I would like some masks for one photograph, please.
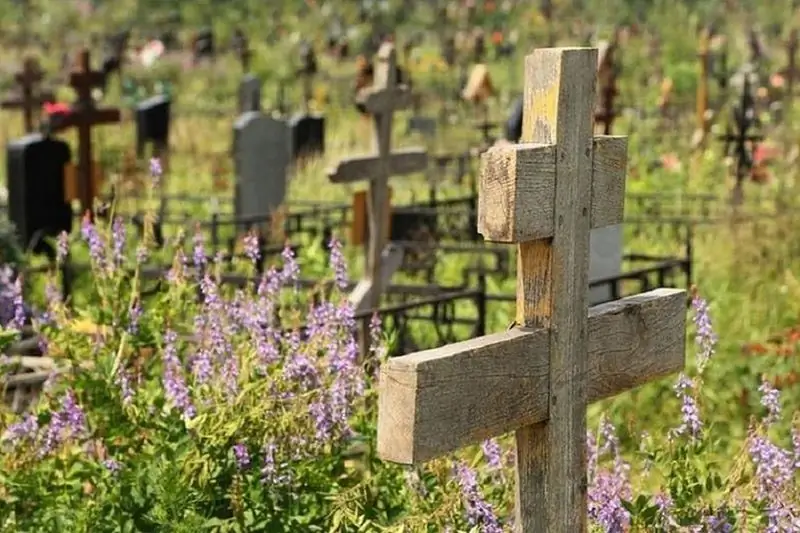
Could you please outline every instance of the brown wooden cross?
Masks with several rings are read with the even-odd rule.
[[[93,88],[101,84],[103,79],[103,72],[91,71],[90,55],[88,49],[83,49],[78,56],[77,69],[70,73],[70,85],[76,93],[77,100],[71,107],[70,113],[56,120],[52,126],[52,132],[57,133],[73,127],[77,129],[78,135],[78,192],[82,210],[91,209],[93,200],[97,195],[99,191],[93,190],[92,169],[93,164],[91,131],[93,126],[98,125],[116,123],[120,121],[120,111],[116,108],[110,108],[100,109],[96,108],[91,92]]]
[[[797,73],[797,52],[800,41],[798,37],[798,30],[795,28],[790,31],[789,37],[786,43],[787,63],[784,73],[785,81],[785,100],[787,107],[791,106],[794,93],[794,84]]]
[[[39,108],[46,102],[53,102],[55,98],[52,92],[42,90],[37,92],[37,86],[45,79],[37,60],[31,56],[24,60],[23,69],[14,75],[15,81],[19,88],[19,94],[7,98],[0,102],[0,109],[19,109],[23,110],[24,125],[26,133],[31,133],[35,130],[34,118]]]
[[[420,148],[391,151],[393,115],[395,111],[410,108],[412,95],[408,87],[397,83],[396,54],[393,44],[387,42],[382,45],[378,53],[374,73],[373,85],[359,92],[358,101],[374,118],[374,142],[377,146],[377,154],[373,155],[343,159],[327,174],[332,183],[351,183],[365,180],[369,181],[368,217],[369,239],[367,250],[365,274],[350,298],[358,310],[377,308],[385,276],[381,259],[386,247],[387,236],[385,230],[386,220],[384,209],[388,202],[388,180],[390,176],[411,174],[424,171],[427,166],[427,152]]]
[[[709,92],[708,88],[710,65],[710,45],[711,33],[709,28],[705,27],[701,33],[698,51],[699,73],[696,97],[696,113],[697,127],[693,141],[693,145],[702,149],[705,144],[705,140],[710,128],[710,123],[708,115],[709,103]]]
[[[380,370],[378,432],[378,453],[383,459],[408,464],[429,460],[490,437],[515,430],[517,451],[516,480],[516,531],[522,533],[579,533],[587,530],[586,403],[612,396],[683,368],[684,356],[686,291],[663,288],[588,309],[589,230],[622,222],[627,144],[625,137],[593,136],[597,50],[592,48],[553,48],[534,51],[525,62],[526,92],[522,144],[491,147],[482,157],[478,228],[487,240],[517,244],[517,326],[507,331],[389,360]]]

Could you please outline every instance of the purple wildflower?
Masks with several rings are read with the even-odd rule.
[[[6,442],[15,448],[24,443],[29,443],[35,441],[39,428],[38,419],[32,414],[28,413],[18,422],[9,425],[4,434],[2,440]]]
[[[139,301],[137,299],[132,306],[129,311],[128,333],[133,336],[137,336],[139,329],[139,322],[142,315],[142,309]]]
[[[455,467],[455,476],[460,488],[465,507],[467,521],[472,528],[478,527],[481,532],[488,533],[502,533],[502,527],[491,505],[485,501],[480,493],[477,480],[476,473],[465,464],[460,462]]]
[[[56,254],[56,259],[58,264],[63,264],[69,253],[69,236],[66,232],[62,231],[57,237]]]
[[[629,514],[621,502],[631,499],[631,489],[627,475],[630,467],[619,454],[619,444],[614,426],[606,419],[602,419],[600,433],[603,438],[601,442],[596,443],[593,437],[588,442],[589,447],[588,496],[588,512],[590,519],[602,527],[605,531],[620,532],[624,531],[630,519]],[[607,454],[613,458],[613,468],[598,468],[600,457]]]
[[[18,276],[15,281],[11,289],[13,310],[13,317],[10,326],[15,329],[20,330],[24,327],[27,315],[23,297],[23,286],[21,276]]]
[[[283,268],[281,273],[283,282],[285,283],[296,282],[299,278],[300,270],[293,251],[291,247],[287,244],[281,254],[284,262]]]
[[[697,355],[697,361],[698,371],[702,373],[706,365],[715,352],[715,346],[717,342],[717,336],[713,329],[707,302],[695,293],[692,299],[692,306],[695,313],[693,319],[696,328],[695,341],[700,350]]]
[[[342,250],[342,246],[339,240],[335,238],[332,238],[330,244],[330,262],[333,268],[334,274],[334,280],[336,285],[340,290],[346,288],[348,280],[347,265]]]
[[[487,439],[482,444],[482,452],[491,470],[498,470],[502,468],[502,450],[496,439]]]
[[[262,484],[277,485],[283,485],[288,483],[290,479],[288,472],[283,474],[279,473],[279,468],[284,471],[286,464],[277,465],[275,456],[278,448],[274,442],[269,442],[264,449],[264,458],[260,472]]]
[[[660,529],[667,531],[680,527],[673,514],[673,501],[669,494],[664,493],[660,493],[655,496],[654,501],[658,513],[657,515]]]
[[[174,331],[169,330],[165,333],[164,340],[164,347],[163,358],[164,362],[163,379],[163,384],[166,396],[173,406],[178,409],[186,420],[193,418],[197,414],[190,396],[190,392],[184,379],[183,372],[183,368],[177,355],[177,336]]]
[[[112,224],[112,241],[113,263],[116,266],[121,266],[124,261],[124,256],[126,241],[126,229],[122,217],[116,216]]]
[[[245,255],[254,263],[259,261],[261,255],[259,235],[254,231],[250,231],[243,239],[244,251]]]
[[[205,238],[198,224],[198,226],[195,231],[193,239],[193,263],[199,275],[203,270],[207,264],[207,256],[205,248]]]
[[[111,476],[117,476],[122,469],[122,465],[116,460],[112,458],[108,458],[102,462],[103,467],[113,475]]]
[[[161,162],[159,158],[151,158],[149,167],[150,171],[150,174],[153,179],[153,183],[157,188],[160,183],[160,180],[163,175],[163,168]]]
[[[95,225],[89,216],[85,216],[83,220],[81,230],[83,238],[89,247],[91,261],[99,272],[104,272],[106,266],[105,263],[106,256],[105,251],[105,244]]]
[[[771,425],[779,419],[781,414],[780,393],[768,380],[764,379],[758,390],[761,392],[761,403],[767,410],[767,415],[764,420],[767,425]]]
[[[675,392],[682,402],[682,424],[672,432],[675,435],[683,435],[688,433],[693,440],[699,437],[702,427],[698,405],[693,395],[694,385],[693,381],[684,374],[681,374],[674,388]]]
[[[45,434],[44,441],[39,451],[40,458],[48,455],[55,450],[57,446],[71,439],[77,438],[86,434],[87,430],[86,418],[84,412],[78,404],[72,391],[68,391],[61,399],[61,405],[60,409],[52,414],[50,421]]]
[[[123,368],[120,368],[117,372],[115,379],[115,383],[120,389],[120,394],[123,406],[127,406],[132,403],[135,392],[132,385],[129,372]]]
[[[232,451],[236,465],[239,470],[244,470],[250,466],[251,462],[251,458],[246,446],[242,443],[237,443],[232,446]]]

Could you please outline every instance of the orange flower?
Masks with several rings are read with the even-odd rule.
[[[779,73],[774,73],[770,78],[770,85],[774,88],[783,88],[785,84],[785,80],[784,76]]]
[[[491,37],[493,44],[497,46],[498,45],[502,44],[502,43],[504,39],[503,34],[500,30],[492,32],[492,37]]]
[[[673,153],[661,155],[661,163],[664,169],[670,172],[679,172],[682,167],[680,160],[677,155]]]
[[[776,147],[769,144],[764,143],[757,146],[753,154],[753,162],[757,165],[764,163],[767,163],[777,158],[780,154],[780,150]]]

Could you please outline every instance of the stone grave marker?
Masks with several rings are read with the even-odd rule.
[[[369,181],[368,212],[369,242],[367,248],[365,275],[349,298],[358,310],[377,308],[382,289],[402,262],[402,254],[389,252],[385,255],[387,238],[385,208],[387,201],[389,176],[410,174],[424,171],[427,166],[427,152],[422,149],[409,149],[393,152],[391,148],[393,112],[410,107],[411,93],[407,86],[398,84],[396,62],[396,53],[392,43],[388,42],[382,45],[378,53],[374,70],[374,84],[360,92],[357,98],[366,111],[373,116],[375,128],[374,141],[377,153],[371,156],[348,158],[340,161],[336,168],[329,171],[329,180],[334,183],[351,183],[364,180]]]
[[[76,93],[77,97],[68,114],[58,116],[56,120],[51,121],[49,126],[52,133],[57,133],[74,127],[78,134],[78,156],[77,177],[78,199],[83,210],[91,210],[93,199],[99,194],[93,176],[97,175],[93,168],[95,164],[92,153],[92,126],[116,123],[120,122],[120,111],[116,108],[97,109],[92,98],[91,91],[103,77],[102,72],[91,70],[89,53],[88,49],[83,49],[78,56],[77,69],[70,72],[70,85]]]
[[[72,210],[66,198],[65,183],[65,167],[72,158],[68,143],[36,133],[30,134],[7,144],[7,174],[9,219],[14,223],[23,248],[32,247],[33,252],[48,254],[52,252],[48,244],[43,241],[42,237],[56,237],[62,231],[70,232],[72,228]]]
[[[417,93],[412,96],[412,109],[413,115],[408,118],[407,127],[407,133],[416,132],[427,139],[431,139],[435,137],[437,128],[437,119],[435,118],[426,116],[421,113],[421,107],[422,93]]]
[[[417,464],[514,430],[516,443],[516,493],[515,530],[519,533],[581,533],[587,531],[586,404],[623,392],[684,368],[686,291],[664,288],[589,309],[587,300],[589,228],[622,223],[627,143],[623,137],[592,137],[596,86],[596,49],[539,49],[526,59],[525,121],[521,145],[494,146],[483,155],[478,229],[487,241],[516,243],[518,257],[516,326],[504,332],[388,360],[379,370],[378,455],[385,460],[406,464]]]
[[[289,130],[285,121],[263,114],[258,106],[246,111],[237,118],[233,127],[233,152],[235,181],[234,208],[236,217],[260,216],[272,216],[284,201],[286,190],[287,169],[290,162]]]
[[[301,47],[301,66],[298,72],[303,84],[303,111],[291,117],[289,124],[291,140],[291,153],[294,160],[301,158],[324,153],[325,135],[325,117],[311,112],[309,104],[313,94],[313,81],[318,69],[316,56],[310,44],[306,43]]]
[[[239,85],[238,92],[238,113],[244,113],[250,111],[257,111],[261,109],[262,87],[262,82],[258,77],[251,73],[247,73],[243,77]]]
[[[39,110],[44,103],[55,101],[54,94],[50,91],[38,89],[38,85],[42,82],[44,75],[37,60],[31,56],[24,60],[23,69],[14,75],[14,79],[19,89],[17,93],[10,95],[0,102],[0,108],[5,109],[21,109],[23,113],[24,126],[26,133],[33,133],[36,127],[34,120],[38,118]]]

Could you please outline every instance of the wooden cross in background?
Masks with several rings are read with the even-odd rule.
[[[120,111],[116,108],[97,109],[91,93],[92,89],[102,84],[104,76],[102,72],[91,70],[90,56],[88,49],[83,49],[78,56],[77,69],[70,73],[70,84],[77,96],[77,100],[71,107],[70,113],[56,120],[52,127],[54,133],[60,132],[73,127],[77,129],[78,135],[78,165],[77,174],[79,199],[83,210],[91,210],[93,199],[98,195],[93,182],[93,161],[91,132],[93,126],[98,125],[116,123],[120,122]]]
[[[373,85],[362,90],[357,99],[374,118],[374,142],[377,146],[375,155],[342,159],[336,167],[327,173],[332,183],[350,183],[369,180],[368,217],[369,238],[364,276],[350,297],[357,310],[377,308],[384,283],[388,283],[389,272],[382,272],[382,256],[387,243],[388,180],[390,176],[411,174],[424,171],[427,166],[427,152],[420,148],[391,151],[391,143],[394,111],[410,108],[412,95],[408,87],[397,83],[396,54],[393,43],[384,43],[378,52]]]
[[[19,94],[8,97],[0,103],[1,109],[21,109],[23,114],[25,133],[31,133],[35,131],[34,116],[38,114],[39,108],[46,102],[53,102],[55,98],[52,92],[41,90],[37,92],[37,87],[44,80],[44,75],[36,59],[28,56],[24,61],[22,70],[14,74],[15,81],[19,88]]]
[[[523,145],[495,146],[482,156],[478,229],[488,241],[517,243],[517,327],[508,331],[389,360],[380,370],[378,432],[378,453],[383,459],[408,464],[429,460],[493,436],[516,431],[516,531],[523,533],[579,533],[587,530],[586,406],[590,402],[611,396],[684,368],[686,292],[682,290],[660,289],[588,309],[589,229],[622,223],[627,146],[625,137],[592,136],[596,89],[597,50],[592,48],[539,49],[526,58]]]

